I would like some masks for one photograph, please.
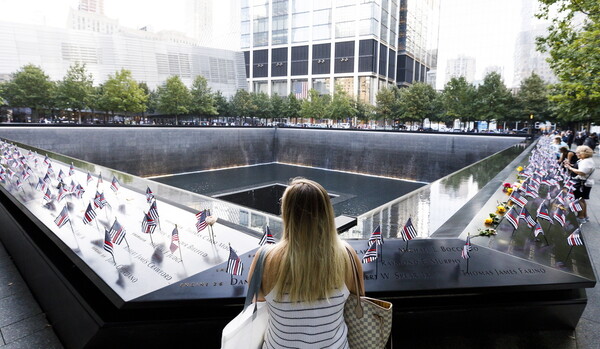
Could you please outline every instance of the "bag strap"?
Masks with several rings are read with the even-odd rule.
[[[360,293],[359,286],[358,277],[361,277],[358,274],[358,267],[357,269],[356,261],[353,255],[350,250],[346,247],[351,263],[353,271],[353,278],[356,292],[357,291],[358,292],[356,306],[354,310],[356,315],[358,318],[362,318],[364,312],[360,298],[362,296]]]
[[[267,248],[262,248],[257,251],[258,256],[257,262],[254,269],[251,279],[249,283],[248,290],[245,301],[244,306],[244,311],[251,303],[255,296],[258,296],[261,286],[264,263],[264,260],[268,251],[266,252]],[[254,315],[257,310],[257,302],[255,302],[254,311]]]

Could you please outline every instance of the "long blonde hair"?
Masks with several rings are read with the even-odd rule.
[[[294,178],[283,195],[282,202],[283,233],[280,243],[275,246],[281,252],[281,261],[278,266],[275,288],[277,299],[281,299],[285,293],[289,294],[290,300],[294,302],[298,301],[311,302],[328,297],[334,289],[339,288],[344,284],[348,256],[342,242],[337,233],[334,221],[334,212],[327,192],[319,183],[303,178]]]

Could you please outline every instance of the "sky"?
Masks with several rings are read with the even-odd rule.
[[[445,73],[446,61],[459,55],[474,56],[477,61],[476,79],[482,79],[485,68],[494,65],[503,67],[505,84],[510,87],[513,79],[514,42],[521,24],[520,5],[523,0],[441,0],[441,11],[439,39],[438,79],[437,88],[443,88]],[[185,32],[185,0],[105,0],[105,13],[108,17],[118,19],[120,24],[127,27],[139,28],[149,25],[153,31],[170,30]],[[65,28],[69,9],[76,8],[79,0],[0,0],[0,20],[14,22],[46,25]]]

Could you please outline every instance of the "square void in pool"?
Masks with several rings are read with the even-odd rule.
[[[274,184],[251,188],[244,190],[215,195],[213,197],[240,205],[276,215],[280,215],[280,205],[283,194],[287,187],[287,185],[278,183]],[[332,200],[340,195],[329,194],[329,196]]]
[[[279,215],[279,201],[287,184],[295,177],[304,177],[318,182],[329,192],[336,215],[356,216],[375,208],[410,192],[426,184],[424,183],[350,173],[283,164],[272,163],[267,164],[201,172],[152,178],[156,181],[200,194],[225,200],[266,212]]]

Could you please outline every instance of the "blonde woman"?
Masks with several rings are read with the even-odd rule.
[[[580,198],[582,209],[578,214],[578,221],[581,223],[586,223],[590,221],[587,215],[587,205],[585,200],[588,200],[590,195],[591,189],[594,184],[594,180],[590,177],[595,169],[595,165],[592,158],[593,154],[593,150],[587,146],[578,146],[575,152],[579,160],[576,168],[566,161],[564,163],[564,167],[578,176],[574,178],[580,181],[575,190],[574,195],[576,199]]]
[[[282,196],[282,208],[283,232],[281,240],[269,250],[265,260],[261,289],[258,300],[268,302],[269,320],[263,348],[348,348],[347,329],[343,314],[344,304],[350,292],[354,294],[364,294],[364,286],[361,276],[359,290],[355,288],[349,251],[357,262],[359,275],[363,275],[361,264],[354,250],[338,237],[334,222],[334,212],[327,192],[319,183],[303,178],[295,178]],[[249,280],[256,262],[255,258],[249,272]]]

